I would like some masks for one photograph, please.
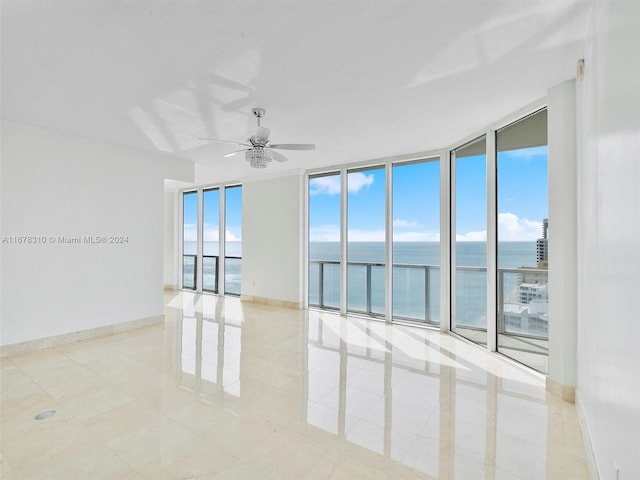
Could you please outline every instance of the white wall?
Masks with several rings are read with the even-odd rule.
[[[301,174],[283,177],[243,183],[243,233],[242,294],[246,295],[302,304],[302,260],[303,178]]]
[[[44,237],[48,242],[41,244],[2,244],[2,287],[0,344],[5,345],[161,315],[163,311],[163,177],[193,181],[193,165],[164,157],[146,154],[108,144],[3,121],[2,126],[2,157],[1,219],[3,236],[36,235]],[[62,244],[51,240],[59,236],[103,236],[127,236],[126,244]]]
[[[178,288],[178,260],[179,248],[177,235],[178,203],[179,197],[175,191],[169,191],[164,193],[164,285],[167,287]]]
[[[640,43],[640,2],[633,0],[594,0],[585,61],[586,67],[584,82],[577,82],[579,111],[578,148],[578,401],[584,415],[601,478],[607,479],[631,480],[640,478],[640,312],[639,304],[640,276],[640,63],[637,56]],[[619,478],[615,474],[614,461],[619,466]]]
[[[577,373],[576,355],[577,333],[577,256],[576,252],[577,232],[577,197],[576,104],[575,80],[564,82],[548,91],[549,206],[549,284],[551,293],[549,299],[549,377],[559,385],[574,388],[566,389],[572,392],[576,385]]]

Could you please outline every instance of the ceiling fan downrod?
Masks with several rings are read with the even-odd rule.
[[[257,119],[257,124],[259,128],[261,125],[260,120],[261,122],[261,118],[265,115],[266,112],[265,109],[261,108],[254,108],[252,111],[255,117],[256,115]]]

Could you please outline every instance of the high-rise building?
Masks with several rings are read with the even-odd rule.
[[[543,262],[548,262],[548,219],[544,218],[543,223],[542,238],[537,239],[536,244],[537,258],[537,262],[539,266]]]

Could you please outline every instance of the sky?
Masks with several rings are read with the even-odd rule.
[[[547,147],[537,147],[528,149],[500,152],[498,156],[498,241],[531,241],[541,237],[542,220],[548,217],[547,182]],[[406,164],[393,166],[393,241],[438,241],[440,232],[439,205],[439,160]],[[348,173],[348,238],[352,241],[384,241],[385,221],[385,175],[383,167]],[[486,241],[486,157],[482,155],[459,158],[456,165],[456,237],[457,241]],[[310,179],[310,241],[340,241],[340,178],[337,174]]]
[[[225,237],[227,241],[234,242],[241,241],[242,233],[242,186],[226,187],[226,232]],[[204,192],[203,197],[203,216],[204,242],[213,242],[218,240],[219,222],[219,189],[212,189]],[[196,192],[185,193],[183,203],[184,207],[183,214],[184,222],[183,237],[185,241],[197,241],[197,196]],[[218,251],[205,251],[204,253],[210,255],[217,255]]]
[[[547,180],[547,147],[536,147],[527,149],[499,152],[497,161],[498,187],[497,197],[498,213],[498,241],[531,241],[541,237],[543,219],[548,217]],[[439,159],[424,162],[394,165],[392,174],[393,208],[393,241],[438,241],[440,233],[440,186]],[[385,171],[383,167],[348,172],[347,209],[348,237],[350,241],[385,241]],[[458,158],[456,162],[456,241],[486,241],[486,158],[482,155]],[[309,187],[309,220],[311,241],[340,241],[340,175],[334,174],[310,178]],[[241,241],[242,194],[241,187],[227,188],[227,214],[226,241]],[[218,190],[205,192],[204,223],[205,242],[217,239],[218,225]],[[197,237],[196,228],[197,203],[195,194],[186,194],[184,200],[184,237],[186,241],[195,241]]]

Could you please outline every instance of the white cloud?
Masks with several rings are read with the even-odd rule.
[[[429,232],[420,232],[410,231],[408,232],[394,233],[393,238],[394,242],[436,242],[440,240],[440,236],[439,233]]]
[[[184,224],[183,230],[184,240],[185,241],[190,241],[194,242],[197,241],[197,225],[195,224]]]
[[[197,226],[194,224],[184,224],[184,240],[187,241],[196,242],[198,237],[197,234]],[[218,226],[213,226],[205,225],[204,237],[204,241],[218,241]],[[232,232],[230,230],[226,230],[225,235],[226,241],[241,241],[241,237],[236,235]]]
[[[422,226],[417,222],[400,219],[394,219],[393,224],[394,227],[403,228],[414,228]]]
[[[310,233],[310,241],[315,242],[340,242],[340,227],[337,225],[325,225],[311,228]],[[367,230],[351,229],[348,235],[349,241],[366,242],[381,242],[385,241],[385,233],[383,229],[375,230]],[[393,237],[394,241],[399,242],[439,241],[439,233],[427,232],[406,231],[404,232],[396,232]]]
[[[312,178],[310,181],[310,194],[315,195],[320,194],[335,195],[340,193],[340,176],[325,176],[323,177]]]
[[[498,239],[501,241],[532,241],[542,237],[542,221],[532,221],[525,218],[520,218],[514,213],[498,213]]]
[[[203,234],[204,241],[210,241],[217,242],[219,238],[218,225],[214,225],[206,224],[204,226],[204,236]]]
[[[315,242],[340,242],[340,229],[339,225],[324,225],[317,227],[311,227],[309,235],[310,241]]]
[[[348,233],[348,240],[356,242],[385,242],[385,229],[375,230],[363,230],[351,229]]]
[[[241,237],[238,237],[233,234],[230,230],[226,230],[225,233],[225,240],[229,242],[232,242],[241,241]]]
[[[368,187],[373,184],[374,180],[374,175],[372,174],[367,175],[361,172],[356,172],[348,174],[348,192],[353,194],[357,193],[362,189]]]
[[[487,233],[485,229],[484,231],[469,232],[465,234],[456,234],[456,241],[460,242],[471,241],[486,241],[487,237]]]
[[[340,193],[340,177],[336,175],[313,178],[310,181],[310,194],[313,195],[323,194],[332,195],[336,195]],[[372,174],[367,175],[361,172],[356,172],[348,174],[348,192],[353,194],[357,193],[364,188],[369,187],[374,181],[374,175]]]
[[[541,238],[542,232],[542,221],[532,221],[525,218],[520,218],[516,215],[512,213],[507,212],[498,214],[498,237],[499,241],[533,241]],[[471,232],[456,235],[456,241],[486,241],[487,237],[486,230]]]

